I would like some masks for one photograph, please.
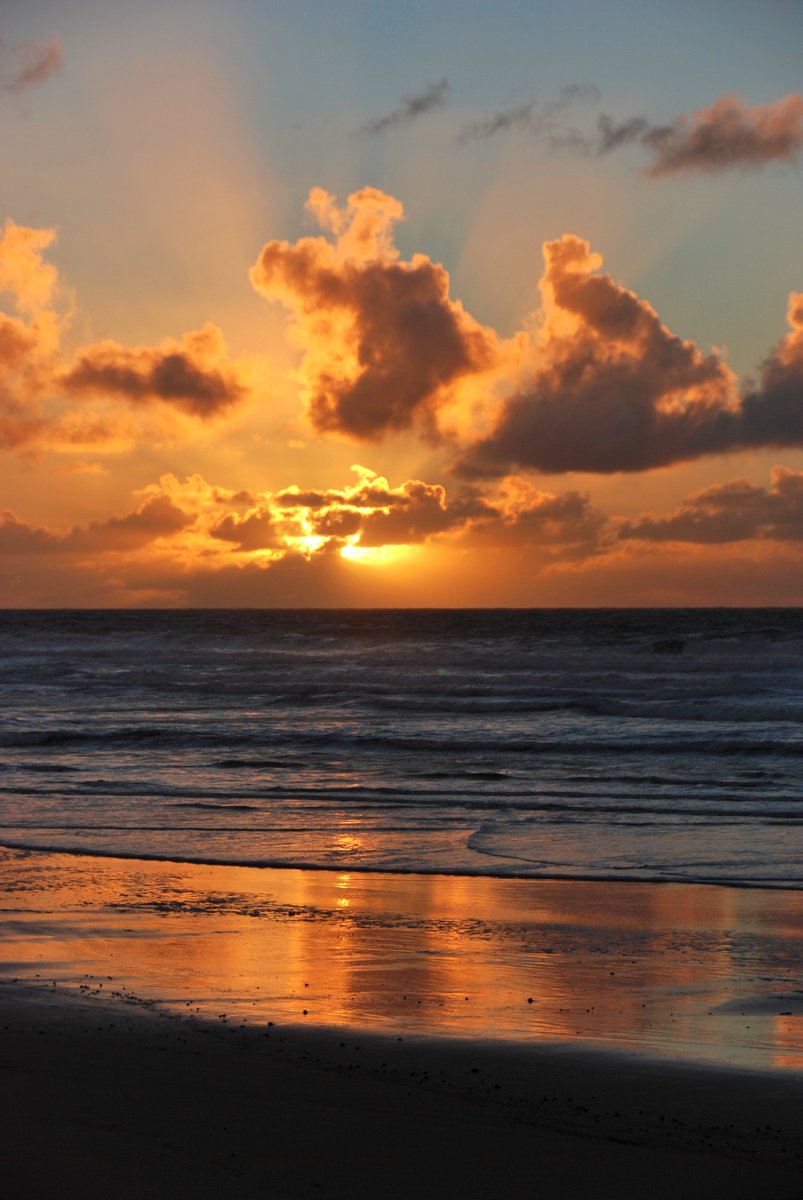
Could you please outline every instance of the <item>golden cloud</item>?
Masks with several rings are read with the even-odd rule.
[[[181,341],[167,340],[158,347],[127,348],[111,341],[98,343],[79,353],[76,363],[60,377],[59,382],[68,392],[82,394],[96,393],[123,398],[132,403],[164,401],[195,417],[208,418],[230,409],[245,397],[246,388],[228,362],[228,351],[221,331],[210,321],[202,329],[185,334]]]
[[[250,277],[255,288],[268,299],[281,301],[292,313],[294,335],[303,353],[300,376],[310,419],[317,430],[373,441],[416,425],[434,437],[437,427],[437,412],[462,381],[494,368],[500,355],[497,334],[477,323],[450,294],[447,270],[419,253],[410,262],[401,261],[392,238],[393,225],[404,217],[402,203],[376,189],[367,188],[350,196],[343,209],[323,189],[312,189],[307,208],[336,238],[307,237],[294,244],[273,240],[264,247]]]

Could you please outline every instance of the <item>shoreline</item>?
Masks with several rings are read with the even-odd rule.
[[[803,1078],[798,1075],[660,1063],[635,1055],[553,1045],[528,1046],[467,1039],[397,1038],[352,1030],[214,1023],[104,996],[75,997],[44,983],[0,986],[0,1078],[10,1153],[4,1163],[4,1194],[15,1200],[42,1200],[53,1195],[187,1197],[240,1196],[365,1198],[386,1197],[531,1197],[539,1188],[562,1200],[594,1194],[599,1200],[675,1196],[679,1186],[694,1200],[720,1193],[736,1200],[763,1194],[782,1200],[800,1195],[803,1154],[799,1120]]]
[[[629,1049],[651,1057],[782,1072],[803,1070],[803,986],[797,949],[803,932],[803,896],[790,891],[779,905],[776,891],[668,885],[388,874],[215,866],[0,850],[0,931],[4,946],[3,976],[34,982],[41,977],[77,994],[98,978],[113,989],[213,1020],[222,1012],[239,1021],[357,1028],[365,1031]]]
[[[506,881],[514,882],[598,884],[656,886],[681,886],[779,892],[803,892],[803,881],[739,880],[702,878],[670,877],[661,878],[649,875],[544,873],[490,872],[467,868],[450,870],[421,867],[406,869],[400,867],[342,863],[293,862],[285,860],[256,860],[182,856],[143,852],[110,851],[81,847],[35,845],[28,842],[0,838],[0,849],[15,850],[27,853],[50,854],[126,862],[142,862],[182,866],[215,867],[281,872],[288,871],[338,873],[365,875]]]
[[[497,1195],[524,1200],[541,1191],[558,1200],[671,1200],[676,1197],[797,1200],[803,1184],[803,997],[796,949],[803,924],[803,900],[760,891],[649,885],[258,869],[12,851],[0,851],[4,960],[0,973],[0,1095],[7,1118],[3,1200],[50,1200],[53,1195],[166,1200],[328,1198],[332,1200],[486,1200]]]

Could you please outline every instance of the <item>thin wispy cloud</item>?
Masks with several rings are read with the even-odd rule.
[[[420,93],[403,97],[402,102],[390,112],[374,119],[361,126],[358,132],[362,134],[375,135],[381,134],[391,129],[411,124],[423,115],[431,111],[445,106],[449,84],[447,78],[442,78],[439,82],[431,84]]]
[[[0,38],[0,88],[6,92],[19,93],[40,85],[63,69],[63,49],[57,38],[47,43],[29,42],[7,47]]]
[[[556,119],[564,114],[572,105],[598,102],[602,98],[599,89],[590,84],[570,84],[563,88],[555,100],[547,102],[532,100],[523,104],[499,109],[476,121],[468,123],[458,136],[458,141],[486,140],[500,133],[512,130],[523,130],[532,136],[548,138],[552,135],[559,136],[565,132],[556,123]]]
[[[772,162],[795,162],[803,148],[803,93],[793,93],[767,104],[750,107],[738,94],[724,94],[709,107],[694,111],[691,116],[681,114],[665,124],[654,124],[644,114],[617,119],[605,111],[598,114],[594,130],[588,132],[569,125],[564,118],[571,105],[596,103],[602,98],[598,89],[589,85],[570,85],[562,90],[557,100],[545,105],[537,101],[498,110],[465,126],[457,141],[485,140],[509,131],[521,131],[552,149],[588,156],[604,156],[633,144],[645,149],[653,160],[644,172],[650,179],[691,172],[717,173],[735,169],[758,169]]]

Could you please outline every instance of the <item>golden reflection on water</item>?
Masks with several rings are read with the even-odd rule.
[[[803,1067],[803,1019],[770,1013],[745,1019],[720,1006],[763,995],[791,996],[802,987],[796,948],[803,924],[803,894],[683,885],[649,885],[277,870],[112,860],[0,851],[0,882],[7,890],[2,913],[5,975],[39,976],[77,985],[90,975],[107,986],[208,1016],[358,1026],[393,1032],[580,1041],[633,1046],[653,1052],[788,1069]]]

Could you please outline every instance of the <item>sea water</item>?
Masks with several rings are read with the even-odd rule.
[[[801,769],[803,762],[803,610],[705,610],[6,611],[0,614],[0,844],[15,847],[164,860],[422,873],[689,882],[803,888]]]

